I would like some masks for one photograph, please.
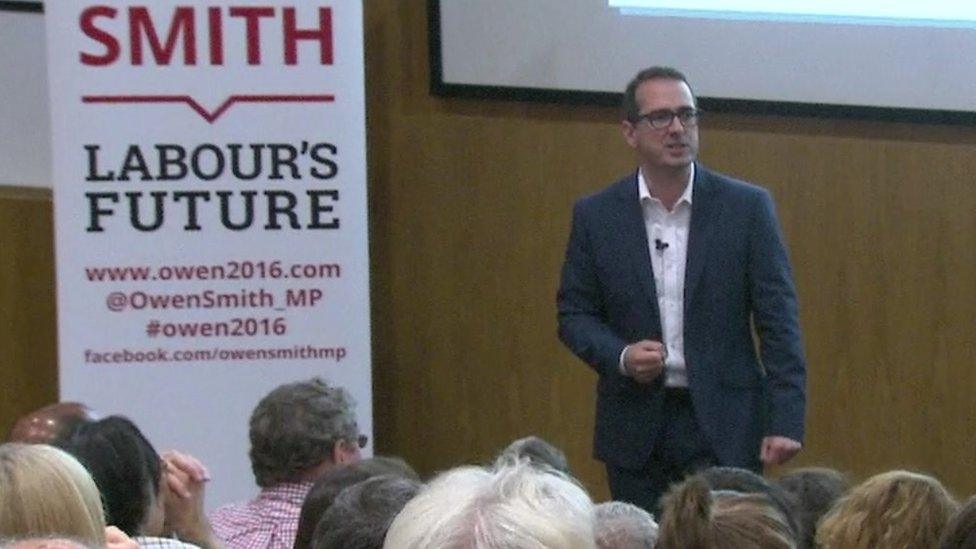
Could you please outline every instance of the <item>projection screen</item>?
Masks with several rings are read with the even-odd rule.
[[[492,97],[537,98],[613,102],[627,81],[639,68],[659,64],[675,66],[687,74],[703,104],[713,110],[750,111],[976,124],[976,3],[944,0],[919,3],[860,0],[571,0],[430,0],[433,89],[438,93]]]

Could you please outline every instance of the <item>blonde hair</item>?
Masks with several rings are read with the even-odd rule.
[[[706,481],[697,474],[671,489],[663,501],[657,549],[796,549],[796,541],[788,520],[769,498],[760,494],[747,494],[730,491],[711,491]]]
[[[958,503],[937,479],[921,474],[904,471],[892,471],[874,476],[854,488],[831,509],[818,525],[816,543],[824,549],[854,549],[884,547],[896,547],[900,549],[929,549],[936,546],[945,527],[958,508]]]
[[[81,464],[66,452],[50,446],[9,443],[0,445],[0,537],[28,537],[67,536],[94,546],[104,546],[106,525],[99,492],[92,478]]]

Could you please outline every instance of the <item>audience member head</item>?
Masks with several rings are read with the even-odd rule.
[[[51,536],[68,536],[95,547],[104,547],[106,525],[98,490],[90,475],[76,459],[61,450],[46,445],[9,443],[0,445],[0,538],[31,538]]]
[[[153,447],[133,422],[123,416],[111,416],[99,421],[79,425],[58,444],[76,457],[90,472],[103,498],[108,523],[133,536],[159,536],[163,529],[164,511],[161,459]]]
[[[461,467],[439,475],[408,503],[390,526],[384,545],[388,549],[423,549],[431,547],[450,549],[592,549],[595,545],[592,525],[593,505],[585,491],[567,476],[550,469],[534,467],[524,460],[493,469],[474,467]]]
[[[317,377],[309,380],[281,385],[262,398],[254,410],[250,419],[249,435],[251,444],[250,458],[257,485],[265,488],[288,482],[312,481],[331,468],[360,460],[360,439],[365,445],[365,438],[361,438],[355,418],[353,399],[345,389],[330,386]]]
[[[976,496],[970,498],[949,523],[946,527],[939,546],[940,549],[976,549]]]
[[[344,467],[331,470],[319,477],[308,493],[303,503],[298,523],[294,549],[310,549],[316,527],[325,511],[329,508],[340,492],[349,487],[373,477],[384,475],[394,475],[413,481],[419,482],[419,475],[401,458],[377,456],[354,463]]]
[[[502,451],[498,458],[500,466],[501,461],[526,458],[534,465],[544,465],[571,476],[567,458],[561,450],[540,437],[534,436],[529,436],[514,441]]]
[[[77,402],[59,402],[39,409],[29,413],[16,421],[8,435],[7,440],[13,442],[36,444],[50,444],[65,433],[70,432],[78,423],[94,421],[98,418],[94,411],[84,404]]]
[[[597,549],[653,549],[657,540],[658,526],[651,514],[635,505],[618,501],[612,501],[596,505],[594,509],[594,531]]]
[[[794,549],[796,545],[794,534],[784,513],[764,494],[739,492],[724,490],[712,491],[704,478],[700,474],[672,487],[662,500],[662,511],[657,548],[665,549]]]
[[[322,516],[314,532],[312,547],[316,549],[381,549],[388,529],[394,518],[413,497],[420,491],[421,485],[418,481],[392,475],[384,475],[371,478],[344,489],[335,499]]]
[[[797,503],[793,497],[779,486],[768,481],[759,475],[749,470],[740,468],[715,466],[706,469],[701,472],[701,476],[708,484],[712,491],[730,491],[745,494],[758,494],[767,496],[788,521],[794,541],[799,539],[800,526],[796,514]]]
[[[802,547],[813,548],[817,524],[820,520],[849,487],[849,481],[845,475],[834,469],[815,467],[796,469],[781,477],[774,483],[792,496],[796,506],[796,517],[799,529],[798,538]]]
[[[957,503],[939,481],[929,476],[905,471],[893,471],[877,475],[850,490],[824,517],[817,528],[816,545],[825,549],[862,549],[888,547],[903,549],[925,549],[935,547],[946,526],[958,507]]]

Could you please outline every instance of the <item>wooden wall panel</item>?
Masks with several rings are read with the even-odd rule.
[[[556,341],[554,299],[573,200],[632,169],[633,159],[619,136],[615,109],[434,98],[427,91],[426,6],[422,0],[369,0],[365,4],[376,443],[380,452],[400,454],[426,474],[465,462],[485,461],[512,439],[534,432],[565,448],[575,471],[598,499],[607,495],[601,466],[590,458],[595,375]],[[976,491],[968,463],[976,448],[972,425],[976,415],[974,322],[976,315],[976,129],[855,121],[710,114],[703,123],[702,161],[714,168],[765,185],[774,193],[794,264],[810,368],[808,446],[796,464],[827,464],[862,476],[895,466],[934,472],[962,496]],[[49,201],[0,200],[2,267],[3,375],[0,427],[8,425],[15,411],[43,403],[54,394],[53,256]]]
[[[804,460],[838,464],[863,474],[890,467],[911,467],[935,472],[959,490],[968,494],[975,488],[970,474],[959,466],[958,456],[973,451],[974,441],[968,426],[975,410],[965,393],[973,386],[973,321],[976,317],[976,195],[970,183],[975,165],[972,145],[930,142],[925,128],[918,127],[916,142],[875,136],[853,139],[830,135],[800,138],[727,132],[715,136],[712,151],[730,172],[767,182],[779,199],[779,209],[792,245],[811,369],[810,447]],[[957,130],[960,144],[972,140],[972,130]],[[749,149],[765,151],[751,165],[745,152]],[[945,129],[932,128],[934,137],[947,133]]]
[[[53,258],[53,234],[51,196],[49,191],[0,187],[0,294],[0,436],[5,436],[14,421],[24,413],[55,401],[57,397],[55,293]]]
[[[426,20],[422,2],[367,2],[368,59],[382,59],[383,68],[369,74],[372,239],[385,253],[373,256],[377,319],[377,412],[380,449],[404,455],[427,473],[471,460],[484,460],[506,442],[529,431],[544,435],[566,448],[575,469],[598,498],[606,494],[602,468],[590,458],[594,375],[560,346],[555,338],[554,295],[573,200],[632,169],[633,160],[618,134],[615,109],[435,98],[427,93]],[[976,196],[971,183],[976,161],[976,132],[971,128],[713,114],[704,119],[702,161],[717,169],[764,185],[774,193],[796,272],[810,371],[809,446],[796,464],[828,464],[861,476],[894,466],[935,472],[961,495],[976,490],[965,461],[976,445],[968,427],[976,411],[972,398],[976,301]]]

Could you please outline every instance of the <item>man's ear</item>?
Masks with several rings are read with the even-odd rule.
[[[637,140],[636,133],[637,129],[634,123],[627,120],[621,120],[621,128],[622,134],[625,140],[631,148],[636,148],[637,144]]]
[[[338,439],[334,444],[332,448],[332,460],[335,465],[347,465],[350,461],[349,442],[343,439]]]

